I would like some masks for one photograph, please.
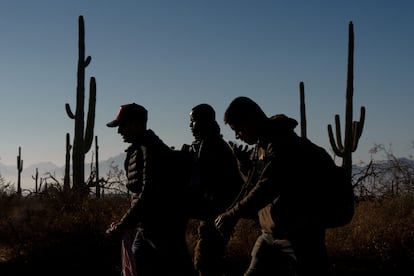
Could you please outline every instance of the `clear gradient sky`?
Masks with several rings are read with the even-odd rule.
[[[92,75],[97,79],[97,90],[95,133],[99,141],[99,155],[101,160],[117,155],[127,147],[114,128],[106,128],[105,123],[113,119],[121,104],[135,102],[144,105],[149,111],[149,125],[168,145],[178,147],[192,140],[189,124],[189,113],[192,107],[203,102],[211,104],[216,110],[219,123],[226,140],[234,140],[234,134],[223,122],[223,113],[230,101],[237,96],[248,96],[258,102],[268,115],[282,113],[300,120],[299,103],[299,82],[304,81],[305,90],[308,137],[330,151],[327,129],[327,124],[334,124],[334,115],[338,113],[344,125],[348,32],[349,21],[354,22],[355,40],[354,95],[354,119],[359,120],[361,105],[366,107],[365,127],[357,150],[353,156],[354,163],[371,159],[369,151],[375,144],[383,144],[400,157],[413,155],[414,126],[414,68],[414,0],[351,0],[345,1],[323,0],[253,0],[148,0],[144,1],[66,0],[6,0],[0,2],[0,127],[0,163],[15,164],[20,145],[25,167],[40,162],[51,162],[63,166],[65,158],[65,136],[68,131],[73,139],[74,123],[65,112],[65,102],[75,111],[78,31],[78,16],[84,15],[86,38],[86,54],[93,58],[86,72],[86,88]],[[92,149],[86,156],[87,163],[91,158]],[[89,95],[87,88],[85,112]]]

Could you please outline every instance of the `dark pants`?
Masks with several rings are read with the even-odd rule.
[[[194,251],[194,265],[200,276],[216,276],[223,275],[224,268],[223,259],[225,251],[226,242],[216,229],[213,221],[201,221],[198,228],[198,239]]]
[[[262,233],[257,239],[251,253],[252,258],[248,269],[244,275],[246,276],[269,275],[276,275],[291,276],[296,275],[297,266],[296,257],[293,250],[292,244],[287,240],[275,240],[271,234]]]
[[[195,274],[192,263],[190,254],[189,254],[185,239],[185,236],[173,235],[167,231],[160,237],[159,235],[155,238],[145,232],[142,228],[138,228],[132,246],[132,251],[135,256],[136,260],[137,274],[141,276],[154,276],[173,275],[194,276]]]
[[[252,252],[252,257],[250,265],[245,274],[246,276],[267,275],[296,275],[303,276],[312,275],[325,276],[330,275],[330,271],[328,261],[325,243],[325,231],[322,229],[315,229],[302,233],[293,235],[289,240],[285,239],[275,239],[271,234],[263,232],[257,239]]]

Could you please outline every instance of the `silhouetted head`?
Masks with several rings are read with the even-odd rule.
[[[142,106],[135,103],[127,104],[121,106],[117,115],[114,120],[106,124],[109,127],[118,127],[118,132],[123,138],[124,142],[129,143],[135,143],[141,140],[146,131],[147,125],[147,119],[148,113],[146,109]]]
[[[208,122],[215,121],[215,111],[211,105],[204,103],[196,106],[191,110],[190,115],[193,121],[200,122]]]
[[[133,103],[129,104],[121,105],[118,113],[115,119],[112,121],[106,124],[109,127],[117,127],[122,124],[128,121],[135,120],[137,120],[145,123],[146,124],[148,117],[148,113],[146,109],[142,106],[135,103]]]
[[[204,103],[196,106],[191,110],[190,115],[190,127],[194,137],[197,139],[203,139],[208,136],[215,135],[220,131],[217,123],[215,119],[215,110],[208,104]]]
[[[257,103],[247,97],[240,96],[234,99],[229,105],[224,114],[224,122],[229,125],[231,129],[235,132],[235,137],[251,145],[256,143],[260,134],[261,130],[265,124],[268,119],[268,117]]]
[[[282,137],[294,133],[294,129],[298,124],[296,120],[292,118],[290,118],[283,114],[278,114],[269,118],[264,112],[258,104],[249,98],[245,97],[236,97],[230,104],[226,110],[224,116],[224,122],[229,125],[231,129],[235,132],[235,137],[245,142],[250,145],[252,145],[269,135]]]

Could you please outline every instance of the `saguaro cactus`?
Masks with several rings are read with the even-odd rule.
[[[63,187],[65,192],[70,190],[70,152],[72,148],[72,146],[70,143],[70,134],[68,133],[66,133],[66,146],[65,165],[64,183],[64,187]]]
[[[353,81],[354,39],[353,23],[352,20],[349,24],[348,58],[347,78],[346,97],[345,124],[344,143],[342,143],[340,117],[337,113],[335,116],[336,136],[336,142],[333,134],[332,127],[329,123],[328,128],[328,132],[330,143],[334,152],[337,156],[342,157],[342,166],[348,170],[351,175],[352,171],[352,154],[357,148],[358,143],[362,133],[365,117],[365,106],[361,107],[360,121],[353,121]]]
[[[76,105],[76,111],[74,115],[70,107],[66,102],[66,111],[69,117],[75,121],[73,144],[72,166],[73,182],[73,189],[85,188],[84,174],[85,154],[90,150],[93,140],[94,122],[95,116],[96,94],[96,82],[94,77],[90,77],[90,89],[88,110],[87,114],[86,131],[85,128],[84,116],[85,80],[85,68],[90,64],[91,58],[89,55],[85,60],[85,42],[84,21],[82,16],[79,16],[79,42],[78,46],[79,50],[78,61],[77,82]]]
[[[17,194],[20,195],[22,194],[21,183],[21,175],[23,168],[23,159],[21,157],[21,148],[20,145],[18,149],[17,164],[17,170],[18,174],[17,183]]]
[[[306,119],[306,111],[305,100],[304,83],[301,81],[299,85],[300,91],[300,109],[301,127],[301,136],[305,138],[307,137],[306,126],[307,128]]]
[[[95,178],[96,180],[96,198],[100,198],[100,191],[99,174],[99,157],[98,152],[99,154],[98,138],[99,137],[95,136],[95,156],[96,174]]]
[[[32,178],[35,182],[35,193],[39,192],[38,191],[38,176],[39,176],[38,172],[38,168],[36,168],[35,173],[35,175],[32,175]]]

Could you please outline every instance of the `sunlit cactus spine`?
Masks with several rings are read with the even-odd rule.
[[[344,143],[342,143],[341,127],[340,122],[340,117],[337,113],[335,116],[336,141],[333,134],[332,127],[329,123],[328,127],[328,131],[330,143],[335,154],[336,155],[342,158],[342,166],[348,170],[351,175],[352,171],[352,153],[357,149],[358,143],[362,133],[365,119],[365,107],[361,106],[360,121],[353,121],[353,78],[354,70],[353,72],[354,48],[354,37],[353,24],[351,20],[349,24],[348,58],[347,78],[346,97],[346,105],[344,137]]]
[[[23,168],[23,161],[21,157],[21,148],[20,145],[18,149],[17,164],[17,170],[18,174],[17,183],[17,193],[18,195],[22,195],[21,182],[21,175]]]
[[[85,113],[84,111],[85,99],[85,68],[90,64],[91,58],[89,55],[85,60],[85,42],[84,21],[82,16],[79,16],[79,42],[78,46],[79,50],[78,62],[77,81],[76,106],[76,110],[75,115],[71,110],[70,106],[66,102],[66,111],[69,117],[75,121],[74,136],[73,142],[72,167],[73,189],[76,190],[82,190],[87,189],[84,179],[85,154],[90,150],[92,144],[94,127],[96,98],[96,82],[94,77],[90,77],[90,87],[89,102],[87,115],[86,128],[85,127],[84,117]]]

